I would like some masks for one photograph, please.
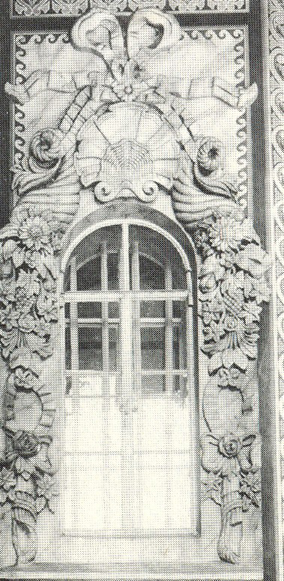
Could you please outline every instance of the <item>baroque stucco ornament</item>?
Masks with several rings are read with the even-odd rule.
[[[204,480],[205,495],[221,506],[222,525],[218,548],[220,558],[234,564],[240,559],[243,513],[259,505],[259,454],[260,440],[254,420],[254,403],[257,392],[256,359],[259,320],[262,302],[269,299],[265,273],[269,262],[251,223],[238,204],[238,190],[225,173],[223,145],[217,139],[200,134],[191,110],[191,101],[199,98],[198,81],[185,75],[176,91],[170,89],[166,77],[157,65],[162,57],[165,62],[173,49],[179,56],[187,51],[187,36],[173,17],[156,10],[140,10],[129,22],[126,45],[118,21],[111,13],[92,11],[77,21],[72,31],[73,44],[79,50],[91,51],[101,58],[102,69],[87,74],[83,71],[63,77],[50,72],[35,71],[23,85],[7,85],[7,91],[23,103],[46,88],[74,93],[74,100],[57,126],[37,132],[31,140],[29,153],[20,166],[14,167],[13,186],[19,198],[10,223],[1,233],[1,292],[0,339],[3,357],[9,368],[6,384],[6,419],[2,429],[3,442],[2,469],[0,474],[1,498],[4,513],[10,512],[12,520],[12,537],[17,561],[26,562],[35,558],[36,514],[47,507],[51,510],[54,491],[53,469],[47,455],[54,410],[48,399],[48,389],[41,382],[41,362],[52,355],[51,331],[57,320],[56,293],[56,271],[62,236],[76,215],[80,197],[86,189],[93,191],[96,201],[102,204],[114,199],[131,197],[151,204],[162,189],[171,199],[176,218],[192,236],[201,259],[199,274],[200,313],[203,323],[204,340],[203,351],[208,357],[208,384],[204,392],[203,411],[209,433],[202,438],[202,465],[208,477]],[[255,85],[242,91],[228,86],[223,80],[214,78],[202,83],[203,94],[224,101],[228,107],[243,108],[250,105],[257,93]],[[238,413],[217,421],[222,413],[220,395],[233,393],[236,397]],[[35,419],[27,428],[20,414],[27,398],[32,399]]]

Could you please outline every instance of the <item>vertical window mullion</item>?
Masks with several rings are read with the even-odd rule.
[[[72,415],[74,418],[74,425],[78,425],[78,416],[80,412],[79,399],[79,376],[78,372],[79,368],[79,345],[78,322],[78,307],[77,302],[70,302],[70,331],[71,353],[71,383],[72,405]],[[70,264],[70,291],[77,292],[77,276],[76,257],[73,257]],[[74,486],[71,493],[72,497],[72,525],[76,525],[78,515],[77,514],[77,491],[75,486]],[[73,434],[72,449],[76,451],[77,443],[77,439],[76,432],[74,429]]]
[[[102,356],[103,378],[103,397],[109,396],[109,339],[108,316],[108,302],[103,300],[102,305]],[[101,289],[103,292],[108,290],[108,284],[107,243],[103,242],[101,249]]]
[[[104,483],[103,490],[104,518],[104,524],[106,529],[111,526],[111,517],[109,504],[110,490],[109,473],[110,475],[109,441],[109,432],[110,428],[109,423],[110,406],[109,373],[109,337],[108,314],[108,302],[104,300],[102,302],[102,367],[103,371],[102,386],[102,405],[103,427],[102,441],[103,455],[103,479]],[[103,293],[108,290],[108,264],[107,243],[105,240],[101,246],[101,289]]]
[[[138,400],[141,393],[141,344],[140,321],[140,300],[135,298],[134,297],[133,304],[133,345],[134,359],[133,363],[134,371],[134,378],[135,395]],[[140,290],[140,279],[139,256],[139,246],[138,241],[134,241],[133,247],[132,258],[132,288],[134,292]]]
[[[71,374],[72,390],[72,399],[76,409],[76,400],[79,396],[79,379],[78,375],[79,365],[79,348],[78,325],[78,307],[77,302],[70,302],[70,331],[71,353],[71,372],[76,372]],[[73,293],[77,291],[77,280],[76,257],[71,259],[70,268],[70,289]]]
[[[166,391],[168,394],[172,393],[173,385],[173,303],[172,299],[168,298],[167,297],[165,307],[165,360],[166,382]],[[171,266],[167,262],[165,270],[165,287],[166,291],[172,291],[172,275]]]
[[[122,493],[121,505],[122,511],[122,527],[125,529],[133,527],[135,522],[133,486],[134,480],[134,456],[133,433],[133,413],[132,356],[132,307],[130,289],[129,241],[129,227],[127,223],[122,223],[122,237],[120,259],[120,273],[121,307],[120,311],[121,343],[121,398],[122,430],[122,455],[121,459]]]

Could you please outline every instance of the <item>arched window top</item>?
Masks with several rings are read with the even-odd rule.
[[[184,263],[184,258],[178,248],[178,244],[174,245],[169,238],[150,226],[142,226],[138,224],[129,224],[128,241],[129,259],[135,251],[139,257],[139,282],[135,280],[130,261],[130,291],[135,289],[144,290],[165,290],[165,274],[167,265],[171,263],[172,289],[186,290],[188,285],[186,273],[189,269],[189,265]],[[115,224],[100,228],[87,235],[75,248],[70,257],[65,276],[64,291],[70,290],[70,264],[75,260],[77,277],[76,290],[81,291],[93,290],[98,291],[103,289],[101,262],[102,254],[107,255],[107,290],[120,290],[120,262],[122,254],[122,224]]]

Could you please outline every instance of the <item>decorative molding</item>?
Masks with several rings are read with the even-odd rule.
[[[204,339],[203,350],[208,359],[208,381],[203,396],[203,413],[208,432],[203,438],[202,466],[208,477],[205,482],[206,496],[221,506],[222,525],[217,550],[221,559],[231,563],[239,562],[244,512],[259,506],[259,437],[256,405],[258,386],[256,369],[258,328],[262,302],[270,299],[265,274],[268,267],[268,259],[250,220],[244,216],[236,187],[225,174],[223,144],[214,137],[199,135],[189,99],[201,98],[190,92],[193,84],[199,95],[206,96],[244,113],[256,96],[256,86],[239,89],[218,78],[200,85],[193,79],[185,97],[168,90],[166,80],[155,70],[156,56],[171,51],[187,51],[189,41],[174,17],[155,10],[136,12],[129,24],[126,46],[119,23],[114,15],[93,11],[77,21],[72,30],[72,40],[77,49],[90,51],[94,45],[106,68],[99,73],[87,72],[68,76],[67,90],[76,95],[58,126],[39,130],[31,139],[28,153],[14,169],[13,187],[20,199],[9,224],[2,232],[2,275],[0,332],[3,356],[8,361],[9,371],[6,408],[9,415],[3,429],[7,435],[2,491],[11,506],[13,522],[13,541],[18,560],[26,561],[34,558],[36,508],[49,508],[52,469],[46,455],[50,441],[49,426],[37,432],[37,426],[47,426],[41,419],[32,431],[15,425],[19,393],[33,392],[45,413],[40,382],[40,362],[52,354],[50,323],[56,323],[55,285],[57,259],[63,234],[76,215],[80,191],[92,190],[98,203],[103,204],[115,198],[134,197],[151,204],[162,188],[171,198],[176,218],[192,236],[200,256],[199,287]],[[6,84],[7,92],[23,103],[27,102],[43,88],[61,91],[62,78],[44,70],[31,75],[20,85]],[[162,24],[163,34],[152,49],[154,29]],[[23,540],[18,532],[24,526],[28,539],[28,551],[23,549]],[[235,399],[234,411],[229,404],[232,393]],[[138,37],[142,22],[144,26],[143,37]]]
[[[140,0],[9,0],[11,3],[11,12],[12,16],[24,16],[28,17],[51,16],[79,16],[85,14],[91,9],[98,9],[96,10],[109,9],[113,14],[126,13],[131,13],[142,7]],[[147,0],[143,3],[143,7],[152,9],[155,8],[180,14],[197,12],[208,13],[212,12],[221,13],[225,12],[234,13],[249,12],[249,0],[168,0]]]
[[[277,345],[278,369],[275,375],[277,379],[277,401],[279,408],[279,435],[280,439],[279,446],[282,482],[281,488],[282,492],[282,530],[284,534],[284,358],[283,307],[284,303],[283,286],[284,275],[283,273],[284,265],[283,242],[284,224],[283,209],[284,175],[284,164],[283,160],[284,150],[283,138],[284,134],[284,123],[283,119],[284,107],[283,82],[284,78],[283,62],[284,57],[283,44],[283,2],[276,0],[269,0],[268,5],[269,31],[269,84],[271,104],[269,109],[271,130],[270,147],[270,154],[272,170],[272,180],[274,229],[272,243],[275,250],[274,261],[275,293],[276,311],[278,319],[277,332]]]

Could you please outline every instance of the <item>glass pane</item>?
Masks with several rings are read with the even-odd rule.
[[[79,327],[78,331],[79,345],[79,369],[85,369],[102,370],[102,331],[101,327]]]
[[[148,370],[152,369],[153,370],[164,369],[165,365],[165,332],[164,328],[147,327],[141,329],[141,347],[142,365],[142,369]]]
[[[77,274],[77,290],[101,290],[101,259],[99,255],[89,261],[80,268],[78,269]]]
[[[70,318],[70,303],[66,303],[65,306],[65,318],[68,319]]]
[[[87,302],[85,303],[78,303],[78,318],[101,318],[102,315],[101,311],[102,313],[101,303],[97,302],[96,303],[92,302]]]
[[[109,330],[109,370],[112,371],[116,371],[117,369],[117,338],[118,334],[117,332],[117,328],[113,327],[110,327]]]
[[[173,317],[176,318],[180,318],[183,316],[184,312],[184,302],[180,301],[173,301]]]
[[[119,317],[119,303],[115,302],[110,302],[108,305],[108,317],[111,318],[118,319]]]
[[[108,289],[111,290],[118,290],[119,288],[119,262],[118,253],[109,253],[108,256]]]
[[[149,375],[145,376],[142,376],[142,383],[141,381],[142,389],[142,396],[145,397],[150,397],[156,395],[160,395],[164,393],[165,391],[165,377],[162,375]]]
[[[70,328],[68,325],[65,329],[65,361],[66,369],[70,369],[71,367],[71,345],[70,332]]]
[[[178,327],[174,327],[173,330],[173,363],[174,369],[180,369],[181,367],[181,359],[180,354],[181,356],[180,349],[180,330]]]
[[[165,302],[163,301],[143,301],[141,302],[140,311],[140,317],[143,318],[164,318],[165,316]]]
[[[165,288],[165,276],[164,269],[159,265],[145,256],[141,255],[139,257],[140,279],[140,290],[156,290]]]

